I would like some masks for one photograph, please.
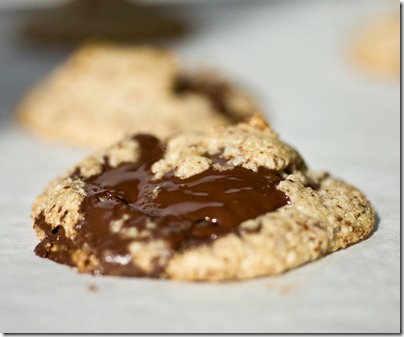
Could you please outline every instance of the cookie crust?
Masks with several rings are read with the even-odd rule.
[[[260,117],[254,117],[249,122],[227,127],[219,127],[205,134],[192,133],[171,138],[167,141],[164,157],[150,168],[157,179],[170,171],[181,180],[197,175],[213,165],[207,154],[221,154],[225,169],[241,166],[256,173],[260,166],[275,171],[283,178],[278,187],[292,202],[282,207],[239,224],[237,231],[223,236],[211,242],[179,251],[173,251],[164,240],[154,239],[145,241],[139,239],[141,233],[122,229],[123,219],[116,219],[109,224],[110,231],[125,237],[128,253],[125,258],[144,276],[193,281],[215,281],[238,280],[277,274],[311,261],[367,238],[372,232],[374,225],[374,211],[366,197],[354,187],[327,174],[309,171],[300,155],[291,147],[283,143],[270,127]],[[79,272],[101,274],[121,275],[119,271],[115,273],[107,271],[89,242],[79,245],[69,245],[82,235],[77,224],[81,220],[80,205],[86,197],[85,180],[102,172],[106,162],[114,168],[128,162],[135,162],[139,157],[139,146],[133,138],[127,138],[119,143],[90,157],[52,182],[35,202],[33,208],[34,227],[46,251],[65,252],[71,257],[71,265],[76,266]],[[62,227],[65,240],[52,240],[51,232]],[[118,263],[115,257],[106,252],[102,259]],[[45,231],[40,222],[46,223],[49,228]]]

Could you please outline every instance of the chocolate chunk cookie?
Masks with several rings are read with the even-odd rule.
[[[175,56],[168,51],[147,47],[135,47],[103,43],[90,43],[82,47],[40,84],[32,89],[23,99],[18,108],[18,121],[29,129],[43,136],[81,145],[100,146],[110,145],[127,134],[138,132],[152,133],[161,137],[172,135],[185,130],[195,130],[200,131],[215,125],[227,125],[234,124],[259,110],[249,97],[234,86],[211,72],[181,73]]]
[[[309,171],[305,163],[296,150],[282,142],[274,131],[257,115],[247,121],[233,126],[222,126],[203,133],[188,133],[180,134],[163,141],[149,134],[135,134],[88,158],[49,184],[44,193],[37,198],[33,207],[34,226],[40,241],[35,249],[36,255],[78,268],[79,272],[106,275],[151,277],[198,281],[238,280],[280,273],[308,262],[367,238],[374,227],[374,211],[364,195],[354,187],[327,174]]]

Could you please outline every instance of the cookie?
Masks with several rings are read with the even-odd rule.
[[[400,13],[398,12],[378,17],[371,21],[360,30],[355,40],[353,50],[353,55],[356,62],[366,69],[376,74],[392,75],[399,76],[400,72]]]
[[[236,123],[258,110],[254,102],[244,93],[212,72],[180,72],[176,58],[171,52],[145,46],[137,47],[103,43],[89,43],[82,47],[40,84],[33,88],[23,99],[18,108],[18,122],[40,135],[74,144],[100,147],[109,145],[126,135],[138,132],[152,133],[160,137],[164,137],[186,130],[202,131],[215,125],[228,125]]]
[[[152,135],[140,134],[125,138],[116,144],[91,156],[49,184],[33,205],[34,228],[40,240],[34,251],[38,256],[78,268],[78,272],[105,275],[163,278],[194,281],[220,281],[245,279],[280,273],[311,261],[367,238],[374,228],[374,211],[364,195],[354,187],[327,174],[310,171],[297,151],[281,141],[276,133],[257,115],[248,121],[232,126],[222,126],[203,133],[183,133],[162,141]]]
[[[120,0],[72,0],[38,11],[32,11],[24,23],[22,34],[26,39],[44,43],[48,42],[53,44],[58,43],[80,42],[94,38],[125,42],[132,41],[141,41],[155,39],[171,39],[186,34],[187,26],[182,22],[166,15],[151,5],[134,3],[134,1]]]

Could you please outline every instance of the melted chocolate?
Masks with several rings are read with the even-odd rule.
[[[224,82],[218,81],[205,81],[202,79],[196,79],[190,76],[183,75],[178,77],[175,84],[174,91],[178,94],[188,93],[190,92],[197,93],[204,96],[209,100],[213,107],[226,116],[236,122],[238,119],[234,117],[234,115],[226,100],[227,96],[230,91],[229,85]]]
[[[74,244],[66,237],[64,228],[60,226],[55,227],[52,231],[51,225],[46,222],[43,213],[40,213],[35,221],[36,225],[42,230],[44,231],[46,237],[35,248],[35,253],[39,256],[44,258],[48,258],[56,262],[65,264],[73,266],[73,262],[70,255],[69,250]]]
[[[92,248],[92,253],[98,258],[101,269],[99,273],[132,276],[145,276],[143,272],[134,267],[127,246],[134,241],[146,241],[160,239],[166,241],[173,252],[191,248],[203,244],[207,244],[230,233],[240,234],[239,224],[244,221],[274,210],[289,203],[288,197],[276,188],[282,178],[275,172],[261,167],[257,173],[239,166],[232,169],[221,171],[211,168],[201,173],[186,179],[178,179],[171,171],[160,179],[154,180],[150,169],[153,163],[162,158],[165,147],[156,138],[146,135],[138,135],[134,138],[140,143],[141,157],[136,163],[127,163],[112,169],[107,163],[101,174],[85,179],[87,195],[81,205],[82,220],[76,224],[76,229],[80,232],[73,245],[80,248],[87,242]],[[51,254],[43,254],[43,248],[35,250],[38,255],[60,262],[65,263]],[[158,276],[162,268],[156,263],[155,269],[146,276]],[[123,232],[147,233],[136,237],[122,236]],[[119,224],[119,230],[111,231],[111,225],[114,221]],[[58,234],[51,234],[47,228],[49,235],[46,240],[56,239]],[[218,156],[213,156],[212,161],[220,163],[222,159]]]

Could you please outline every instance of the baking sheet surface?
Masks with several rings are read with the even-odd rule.
[[[398,11],[398,1],[341,0],[337,1],[307,1],[274,1],[200,2],[196,5],[175,5],[175,12],[194,28],[189,34],[163,44],[178,51],[186,64],[216,67],[248,87],[266,110],[268,118],[282,138],[297,148],[312,169],[327,170],[360,188],[374,205],[378,216],[377,230],[368,240],[279,276],[237,283],[215,284],[198,284],[142,279],[131,279],[80,275],[67,267],[36,257],[32,252],[37,242],[29,216],[32,202],[50,180],[88,154],[90,150],[73,148],[38,139],[16,127],[12,119],[14,106],[25,91],[66,57],[71,48],[67,46],[49,47],[19,37],[18,30],[26,19],[27,12],[23,10],[0,10],[0,306],[0,332],[245,332],[400,332],[400,131],[399,80],[374,76],[352,64],[347,57],[352,34],[362,21],[393,6]]]

